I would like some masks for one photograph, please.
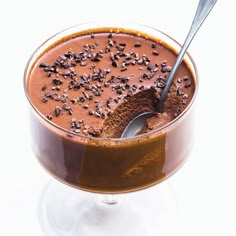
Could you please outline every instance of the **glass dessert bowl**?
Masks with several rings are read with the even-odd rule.
[[[119,197],[121,193],[140,192],[165,180],[179,169],[184,163],[191,152],[193,141],[193,108],[198,86],[198,78],[196,66],[189,54],[185,55],[182,68],[178,72],[166,106],[165,114],[168,118],[162,125],[155,124],[143,133],[131,138],[122,139],[117,137],[127,123],[126,117],[132,107],[131,116],[154,108],[177,53],[181,47],[175,40],[159,30],[139,24],[107,23],[97,23],[93,22],[72,27],[56,34],[41,45],[32,55],[26,67],[24,77],[24,88],[30,107],[31,133],[32,148],[36,157],[49,174],[65,184],[64,188],[70,189],[68,194],[59,205],[68,198],[69,203],[73,192],[84,194],[98,193],[104,195],[102,202],[109,206],[120,205]],[[68,229],[54,229],[50,223],[53,217],[53,213],[46,213],[41,218],[46,218],[44,224],[46,235],[77,235],[84,226],[78,227],[72,226]],[[96,118],[104,131],[108,124],[114,136],[96,134],[94,127],[84,123],[90,120],[93,125]],[[44,202],[54,194],[55,198],[51,198],[51,203],[56,203],[52,200],[61,196],[57,191],[64,191],[59,187],[64,185],[57,182],[53,192],[53,186],[49,186],[45,193]],[[116,235],[110,226],[108,233],[103,227],[101,235]],[[57,117],[63,120],[71,120],[69,128],[65,128]],[[77,38],[83,38],[79,42],[81,49],[77,50],[74,45]],[[98,235],[98,228],[96,232],[91,230],[87,234],[84,230],[82,235]],[[129,235],[138,235],[145,232],[137,228],[136,224],[136,231]],[[93,77],[99,70],[101,76],[94,82]],[[105,95],[97,94],[97,91],[107,91],[108,87],[110,92]],[[107,54],[110,61],[100,65]],[[136,87],[129,98],[126,97],[132,87]],[[45,204],[44,212],[48,211],[52,204]],[[108,113],[104,114],[97,111],[99,102],[99,107]],[[72,201],[78,202],[85,198],[80,196]],[[116,82],[108,84],[111,78],[116,78]],[[54,103],[49,109],[46,104]],[[40,82],[33,82],[38,76]],[[78,218],[70,213],[68,217]],[[104,214],[103,210],[94,214]],[[118,216],[124,217],[119,210]],[[64,210],[57,214],[64,215]],[[81,110],[76,115],[76,109]],[[80,89],[82,94],[77,95]],[[69,41],[73,43],[66,46]],[[134,46],[129,48],[129,43]],[[67,87],[62,87],[65,82]],[[92,213],[92,208],[87,210]],[[99,203],[97,209],[101,209]],[[126,211],[126,215],[132,211]],[[71,89],[73,95],[69,94]],[[122,105],[120,101],[115,100],[123,100]],[[104,38],[107,44],[103,43]],[[114,103],[112,108],[111,101]]]

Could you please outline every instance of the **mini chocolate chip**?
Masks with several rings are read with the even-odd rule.
[[[61,113],[62,109],[60,107],[56,106],[54,112],[56,117],[58,117]]]
[[[122,66],[121,71],[126,71],[127,69],[127,67],[126,66]]]
[[[122,89],[120,88],[116,90],[116,93],[120,95],[122,94]]]
[[[63,84],[63,81],[59,79],[55,79],[57,78],[53,79],[52,81],[55,85],[59,85]]]
[[[95,112],[96,117],[102,117],[100,116],[102,115],[97,112]]]
[[[113,60],[112,63],[113,68],[114,67],[118,67],[118,63],[117,62]]]
[[[53,118],[52,115],[48,115],[45,117],[49,120],[53,120],[51,119]]]
[[[127,83],[129,80],[129,78],[127,77],[121,77],[120,80],[122,83]]]
[[[84,91],[82,92],[87,100],[88,98],[89,100],[89,95]]]
[[[109,87],[109,83],[108,82],[104,82],[104,87]]]
[[[48,99],[45,95],[42,100],[44,104],[45,103],[49,100]]]
[[[47,86],[48,85],[43,85],[41,89],[42,91],[46,90]]]
[[[73,109],[70,107],[68,110],[69,115],[72,115],[73,113]]]
[[[180,79],[179,77],[177,80],[178,83],[181,83],[182,81],[181,77]]]
[[[79,98],[80,103],[81,102],[85,102],[85,98],[82,96],[80,97]]]
[[[108,40],[108,45],[112,47],[113,45],[114,47],[115,42],[110,38]]]
[[[94,115],[95,112],[93,110],[89,110],[88,114],[90,115]]]
[[[126,43],[119,43],[120,46],[125,47],[126,45]]]
[[[147,69],[147,70],[152,71],[154,68],[155,67],[151,64],[148,64]]]
[[[44,96],[48,98],[52,98],[53,96],[54,95],[50,92],[47,92],[47,94],[46,92]]]
[[[112,100],[111,96],[106,102],[107,107],[110,108],[111,108],[111,105],[110,104]]]
[[[191,80],[187,80],[184,87],[187,88],[191,86],[192,84]]]
[[[45,63],[42,63],[38,66],[41,68],[49,67],[51,66]]]
[[[87,62],[86,61],[82,61],[80,64],[82,67],[87,65]]]
[[[154,48],[156,48],[156,43],[152,43],[151,47]]]
[[[79,89],[81,85],[80,86],[80,82],[79,82],[75,83],[75,85],[73,87],[74,90],[78,90]]]
[[[136,42],[134,45],[134,47],[141,47],[141,43],[140,42]]]
[[[182,96],[184,93],[180,85],[177,89],[177,94],[178,96]]]
[[[162,66],[161,71],[162,73],[166,73],[168,71],[166,66]]]
[[[156,56],[160,55],[159,54],[159,52],[157,51],[153,51],[152,54]]]
[[[77,99],[75,98],[71,99],[70,98],[70,102],[73,104],[76,104],[77,103]]]

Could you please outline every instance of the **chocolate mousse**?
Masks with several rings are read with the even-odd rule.
[[[125,139],[120,138],[121,133],[132,118],[142,112],[154,110],[158,102],[172,66],[176,59],[176,44],[171,38],[156,30],[149,34],[137,30],[115,27],[98,27],[82,29],[78,25],[71,33],[63,32],[53,37],[36,50],[27,65],[25,73],[25,91],[31,107],[31,126],[33,151],[40,162],[51,175],[63,182],[77,188],[92,192],[115,193],[134,191],[148,187],[160,182],[175,172],[183,164],[191,150],[192,144],[192,105],[197,91],[197,75],[195,66],[191,58],[187,55],[177,72],[164,106],[163,113],[158,113],[147,121],[146,125],[136,137]]]
[[[88,136],[96,137],[119,138],[122,132],[132,118],[142,112],[154,110],[176,56],[176,54],[163,43],[154,41],[154,39],[136,35],[131,32],[127,33],[109,33],[101,29],[89,34],[83,35],[79,34],[69,38],[64,38],[48,49],[38,58],[31,72],[27,87],[30,98],[37,109],[52,122],[72,133]],[[194,89],[190,72],[184,62],[180,68],[172,87],[164,108],[164,113],[167,117],[164,116],[164,121],[169,121],[175,118],[185,109],[192,97]],[[156,126],[160,127],[161,122],[159,120],[162,116],[158,114],[155,119],[159,125],[148,123],[148,129],[153,130]]]

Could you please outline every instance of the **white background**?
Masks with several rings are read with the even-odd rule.
[[[0,145],[0,235],[5,236],[21,235],[28,236],[42,236],[36,212],[38,202],[42,190],[51,178],[39,165],[31,152],[28,135],[27,112],[27,105],[23,89],[23,74],[25,65],[29,57],[38,45],[56,32],[89,19],[102,17],[108,20],[114,17],[124,18],[156,27],[172,36],[182,44],[191,23],[198,1],[199,0],[156,0],[134,1],[121,0],[117,1],[88,0],[84,1],[74,0],[27,0],[14,1],[8,0],[0,3],[0,76],[1,81],[0,94],[0,134],[1,138]],[[167,235],[195,236],[202,235],[236,235],[236,154],[235,150],[236,116],[235,94],[236,78],[234,70],[236,47],[235,27],[236,17],[235,4],[233,0],[219,1],[196,36],[190,47],[189,51],[197,65],[200,78],[200,85],[197,103],[196,144],[192,154],[184,167],[168,180],[174,187],[179,207],[179,228]]]

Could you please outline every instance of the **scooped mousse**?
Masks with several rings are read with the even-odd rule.
[[[109,193],[126,192],[145,188],[161,181],[173,173],[182,165],[191,149],[192,139],[191,131],[192,114],[189,110],[196,93],[196,76],[195,67],[190,57],[181,64],[177,72],[164,106],[163,113],[158,113],[147,121],[146,125],[138,135],[130,139],[120,139],[121,134],[131,119],[142,112],[154,110],[159,100],[172,66],[176,59],[177,50],[163,39],[167,37],[171,42],[176,44],[174,40],[156,30],[150,35],[141,31],[116,27],[97,27],[80,30],[76,30],[70,34],[62,33],[51,39],[52,43],[46,43],[42,45],[30,60],[25,75],[25,87],[27,96],[32,107],[31,123],[33,149],[41,164],[56,178],[72,186],[89,191]],[[156,38],[155,34],[160,34]]]
[[[79,34],[69,38],[64,38],[46,50],[37,60],[31,72],[27,87],[31,99],[35,107],[46,117],[57,125],[71,132],[86,136],[115,138],[119,138],[122,132],[130,120],[141,112],[154,110],[166,81],[172,65],[177,55],[162,42],[156,41],[143,35],[136,36],[133,32],[117,33],[106,32],[103,28],[94,32],[88,33],[84,35]],[[182,64],[177,74],[164,108],[165,115],[163,121],[159,121],[163,116],[157,115],[155,119],[158,125],[152,122],[148,124],[148,131],[165,124],[177,117],[185,108],[191,99],[194,91],[194,85],[191,74],[186,65]]]

